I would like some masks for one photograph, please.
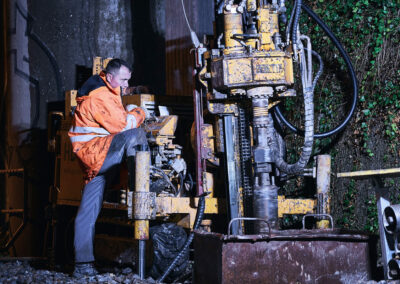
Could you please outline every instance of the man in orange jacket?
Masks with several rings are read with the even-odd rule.
[[[75,255],[75,269],[73,275],[77,277],[97,274],[94,264],[93,246],[95,223],[101,208],[104,190],[116,176],[119,164],[126,158],[132,160],[138,147],[147,149],[147,142],[145,133],[142,129],[138,128],[145,118],[145,110],[130,104],[124,109],[121,99],[121,94],[128,86],[128,81],[131,77],[131,71],[126,62],[120,59],[112,59],[104,71],[89,78],[78,92],[77,99],[78,104],[74,114],[74,118],[69,133],[74,152],[78,157],[84,169],[86,185],[83,190],[82,198],[75,222],[75,235],[74,239]]]

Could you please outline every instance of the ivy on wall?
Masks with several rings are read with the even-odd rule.
[[[387,146],[383,157],[378,156],[382,161],[382,168],[397,167],[396,163],[400,154],[399,140],[400,130],[400,12],[400,0],[360,0],[341,1],[337,0],[318,0],[305,3],[323,20],[341,42],[348,53],[354,66],[359,83],[359,103],[355,114],[348,128],[346,141],[358,154],[358,158],[374,160],[378,159],[375,147],[377,139],[382,139]],[[323,132],[333,128],[341,121],[346,113],[346,99],[352,90],[344,61],[321,28],[312,22],[303,11],[300,23],[301,32],[311,37],[314,49],[322,56],[325,64],[325,69],[315,92],[316,132]],[[377,233],[376,200],[374,196],[365,197],[365,221],[362,228],[355,226],[355,211],[358,196],[357,185],[354,180],[349,180],[341,201],[341,217],[337,222],[341,227],[363,229]],[[285,105],[286,113],[291,121],[296,121],[298,126],[305,125],[301,120],[302,114],[297,110],[302,97],[286,100]],[[331,139],[316,139],[314,146],[314,154],[323,153],[331,153],[334,164],[337,153],[338,144],[333,146]],[[295,160],[300,150],[301,140],[297,137],[288,144],[288,155],[291,160]],[[386,184],[394,189],[398,181],[386,180]],[[392,202],[400,202],[400,194],[392,194]],[[353,163],[348,170],[360,170],[359,165]]]

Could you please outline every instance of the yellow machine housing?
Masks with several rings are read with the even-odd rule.
[[[249,88],[258,86],[275,85],[290,85],[294,83],[293,74],[293,67],[291,54],[285,51],[277,50],[273,41],[273,36],[279,34],[278,23],[278,14],[270,7],[258,8],[258,19],[257,24],[259,33],[250,38],[242,38],[243,31],[242,16],[235,8],[224,12],[225,42],[225,46],[221,56],[215,54],[211,55],[210,69],[213,87],[219,90],[225,90],[235,88]]]

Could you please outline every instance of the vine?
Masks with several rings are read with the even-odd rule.
[[[381,161],[381,168],[388,168],[390,163],[398,164],[400,152],[399,142],[400,128],[400,51],[398,47],[400,43],[400,1],[381,0],[351,0],[347,1],[333,0],[320,0],[307,3],[320,18],[328,25],[347,51],[355,68],[359,82],[359,102],[357,110],[351,124],[347,127],[345,144],[353,148],[357,156],[349,163],[349,170],[360,169],[362,160]],[[316,25],[303,13],[300,22],[300,26],[302,33],[309,35],[312,41],[313,47],[323,58],[325,65],[324,73],[317,86],[315,94],[316,131],[321,132],[332,129],[346,112],[346,107],[343,103],[351,90],[351,86],[347,86],[348,78],[344,75],[346,68],[344,61],[320,27]],[[357,182],[353,180],[347,182],[346,191],[338,201],[342,207],[341,217],[338,223],[344,227],[353,228],[355,221],[354,207],[357,198],[364,198],[366,221],[363,228],[371,232],[377,232],[376,199],[367,193],[357,196]],[[339,146],[331,147],[332,139],[316,139],[314,147],[314,154],[325,153],[331,154],[333,158],[332,164],[335,168],[335,160],[338,150],[333,150]],[[300,98],[295,98],[286,102],[285,108],[290,120],[298,122],[298,127],[302,124],[301,115],[298,111]],[[377,153],[376,139],[381,139],[387,146],[387,151],[379,151],[384,153]],[[398,181],[386,183],[392,192],[396,187]],[[298,143],[292,140],[288,146],[295,148]],[[296,151],[292,151],[291,155],[295,155]]]

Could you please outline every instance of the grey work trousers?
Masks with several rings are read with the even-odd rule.
[[[123,160],[125,156],[134,156],[136,151],[136,146],[141,145],[147,146],[146,134],[143,129],[136,128],[124,131],[114,136],[102,166],[97,176],[92,179],[84,188],[82,197],[75,221],[75,234],[74,238],[75,258],[75,263],[90,262],[94,262],[93,245],[95,230],[95,223],[101,209],[102,205],[104,190],[119,172],[119,165]]]

